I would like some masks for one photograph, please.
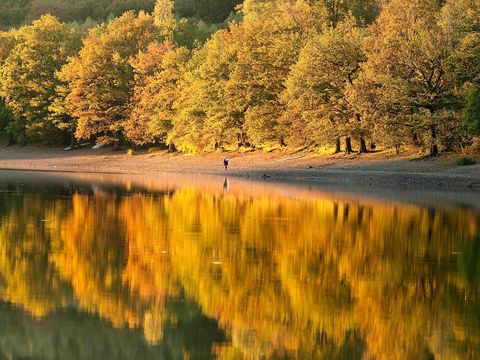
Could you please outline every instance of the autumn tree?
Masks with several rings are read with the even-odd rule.
[[[175,18],[174,9],[174,0],[158,0],[156,3],[153,15],[155,24],[159,30],[161,35],[164,37],[180,46],[185,46],[191,49],[205,43],[218,28],[217,26],[207,24],[201,20],[182,18],[178,20]]]
[[[226,86],[226,92],[228,100],[226,104],[230,112],[238,115],[243,123],[243,132],[239,140],[240,144],[250,143],[256,146],[262,146],[268,144],[276,144],[285,145],[286,129],[281,126],[281,119],[284,109],[279,97],[285,87],[285,81],[290,71],[290,67],[295,63],[303,43],[312,32],[314,28],[315,19],[308,4],[303,1],[293,2],[281,0],[270,2],[252,0],[244,3],[244,21],[237,27],[232,28],[232,34],[236,50],[236,59]]]
[[[277,127],[282,110],[278,97],[286,77],[300,46],[302,33],[307,31],[308,5],[302,1],[294,4],[284,1],[269,3],[252,0],[245,3],[243,10],[245,17],[240,24],[232,23],[229,28],[214,35],[201,50],[195,52],[187,70],[178,102],[179,112],[175,122],[173,136],[181,148],[189,148],[194,151],[211,150],[228,146],[260,146],[270,142],[282,142]]]
[[[15,120],[14,119],[13,115],[10,109],[7,107],[2,99],[0,99],[0,132],[1,132],[5,131],[9,123],[10,123]],[[13,145],[14,141],[12,137],[9,137],[8,145]]]
[[[340,152],[340,136],[346,136],[346,149],[348,153],[352,151],[350,136],[355,135],[361,137],[363,146],[362,150],[367,151],[363,139],[365,132],[365,127],[360,116],[347,98],[346,93],[348,87],[352,85],[358,74],[361,65],[366,59],[363,49],[363,41],[366,34],[366,30],[356,27],[354,18],[349,18],[338,24],[336,28],[330,28],[321,33],[310,38],[301,52],[298,62],[294,65],[286,83],[287,87],[283,95],[283,99],[287,107],[286,117],[288,126],[292,131],[292,136],[298,140],[303,139],[308,143],[317,145],[336,144],[336,152]]]
[[[184,71],[182,79],[179,85],[180,89],[175,105],[178,110],[175,117],[173,130],[170,137],[180,149],[189,151],[198,152],[204,150],[212,150],[236,143],[243,132],[241,115],[231,111],[225,106],[227,101],[226,86],[236,59],[236,53],[231,32],[226,30],[217,32],[201,49],[195,51]]]
[[[158,38],[158,33],[151,16],[144,13],[136,15],[132,12],[127,12],[122,16],[112,21],[107,25],[101,25],[90,31],[89,35],[84,41],[83,47],[78,56],[72,59],[62,70],[61,78],[69,83],[69,92],[66,98],[69,111],[77,120],[76,136],[78,139],[96,137],[98,141],[113,141],[117,146],[119,141],[125,135],[123,126],[130,115],[130,102],[133,91],[134,70],[129,60],[141,50],[146,50],[149,44]]]
[[[178,95],[178,84],[182,75],[184,66],[190,53],[184,48],[176,48],[170,41],[162,44],[151,43],[146,51],[140,51],[131,61],[134,71],[134,91],[131,103],[131,112],[129,118],[125,121],[124,128],[127,139],[138,145],[142,145],[154,142],[167,143],[167,137],[173,126],[172,120],[175,115],[174,103]]]
[[[436,0],[423,0],[409,3],[399,0],[392,0],[385,5],[376,23],[372,26],[371,33],[366,43],[365,49],[368,59],[364,67],[361,81],[370,85],[361,87],[361,94],[374,93],[373,100],[376,106],[362,106],[365,112],[372,114],[372,109],[377,109],[378,119],[386,131],[392,125],[399,128],[409,128],[414,139],[423,138],[429,145],[431,155],[437,155],[439,151],[439,141],[446,148],[450,147],[447,141],[441,141],[450,135],[457,133],[459,123],[458,112],[458,100],[455,95],[452,82],[446,70],[451,51],[451,47],[446,33],[439,24],[438,17],[440,7]],[[382,136],[388,136],[390,132],[384,131]]]
[[[49,119],[55,127],[61,131],[69,134],[70,140],[70,150],[76,149],[77,141],[75,134],[77,127],[77,121],[70,111],[70,107],[68,106],[67,97],[69,93],[69,84],[62,77],[62,68],[57,73],[57,77],[62,81],[55,87],[55,96],[49,107]]]
[[[224,19],[239,2],[235,0],[210,1],[173,0],[100,0],[94,3],[89,0],[26,0],[16,5],[8,0],[9,12],[30,10],[33,19],[48,10],[73,23],[67,27],[49,15],[20,30],[0,34],[1,89],[0,93],[1,125],[20,140],[27,133],[48,140],[73,132],[77,138],[94,138],[118,145],[123,138],[137,145],[160,142],[194,152],[237,147],[304,146],[335,145],[340,152],[340,138],[345,136],[345,150],[350,153],[352,139],[358,139],[361,153],[367,151],[366,138],[399,149],[404,144],[412,143],[429,148],[432,155],[469,142],[478,132],[480,21],[479,0],[420,0],[406,4],[400,0],[246,0],[229,19],[229,24],[210,24],[215,19]],[[78,54],[80,33],[108,17],[112,20],[89,31]],[[153,15],[136,14],[141,9],[153,10]],[[113,17],[130,9],[134,9],[118,18]],[[211,17],[201,15],[212,8]],[[180,15],[190,19],[176,19]]]
[[[24,128],[28,135],[35,136],[48,140],[53,140],[52,136],[56,136],[56,128],[50,117],[51,113],[49,108],[56,97],[56,88],[61,84],[61,80],[57,78],[56,74],[67,61],[69,57],[75,55],[79,48],[80,39],[78,34],[61,23],[55,17],[46,15],[34,22],[31,26],[23,27],[15,33],[16,43],[1,68],[1,84],[2,96],[5,100],[5,104],[11,109],[16,119],[22,124],[14,130],[20,131]]]

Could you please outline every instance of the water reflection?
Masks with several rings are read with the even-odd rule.
[[[0,338],[2,357],[83,358],[206,358],[239,359],[243,358],[368,359],[477,358],[480,351],[480,214],[477,209],[421,206],[360,199],[349,200],[318,193],[216,179],[204,186],[180,183],[176,180],[139,185],[121,180],[115,187],[108,181],[83,182],[72,177],[35,181],[29,184],[17,178],[2,179],[0,186]]]

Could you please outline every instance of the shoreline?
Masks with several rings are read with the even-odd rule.
[[[114,152],[110,149],[93,150],[87,149],[68,151],[40,145],[0,147],[0,170],[12,170],[103,174],[107,175],[122,174],[142,175],[160,173],[167,174],[171,173],[180,174],[228,176],[255,180],[319,186],[346,190],[358,188],[427,191],[462,192],[480,196],[480,164],[468,166],[457,166],[455,162],[459,155],[442,156],[434,159],[418,160],[418,153],[411,152],[398,156],[385,152],[349,156],[341,155],[322,155],[306,152],[276,151],[268,153],[258,151],[241,153],[242,152],[215,153],[192,155],[164,152],[146,153],[130,156],[124,151]],[[225,172],[222,160],[226,155],[231,159],[230,168]]]
[[[406,205],[451,209],[460,208],[480,211],[480,192],[443,191],[412,189],[393,189],[358,186],[353,187],[339,186],[331,186],[319,183],[300,181],[278,181],[278,179],[267,179],[243,178],[239,176],[227,176],[186,173],[174,173],[162,172],[146,174],[131,174],[53,170],[33,170],[34,176],[25,177],[33,171],[26,169],[0,169],[0,182],[13,182],[23,185],[34,186],[47,184],[52,185],[79,184],[95,192],[103,193],[115,188],[121,189],[126,193],[139,191],[153,194],[173,192],[184,187],[192,187],[224,196],[226,192],[244,196],[263,197],[282,197],[300,199],[324,198],[330,200],[346,201],[366,203],[396,203]],[[224,189],[227,182],[228,191]]]

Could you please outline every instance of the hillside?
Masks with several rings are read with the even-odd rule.
[[[154,6],[155,0],[2,0],[0,3],[0,29],[4,30],[30,23],[33,20],[38,19],[41,15],[49,13],[58,17],[64,22],[74,22],[83,23],[87,20],[97,22],[103,21],[108,18],[119,16],[129,10],[152,12]],[[176,13],[178,17],[198,18],[210,23],[219,23],[224,21],[240,1],[236,0],[175,0]]]

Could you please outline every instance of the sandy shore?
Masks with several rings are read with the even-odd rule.
[[[0,169],[9,169],[130,174],[176,173],[193,174],[224,175],[271,181],[320,185],[326,187],[385,189],[428,190],[470,193],[476,197],[480,192],[480,164],[469,166],[456,166],[457,156],[445,156],[434,159],[418,160],[418,154],[411,152],[399,156],[385,152],[361,155],[321,155],[303,152],[274,151],[269,153],[259,152],[246,152],[214,153],[198,155],[170,154],[165,152],[145,153],[128,156],[126,151],[114,152],[110,149],[93,150],[85,149],[70,151],[38,145],[21,147],[0,147]],[[223,169],[223,160],[226,155],[232,160],[228,172]]]

